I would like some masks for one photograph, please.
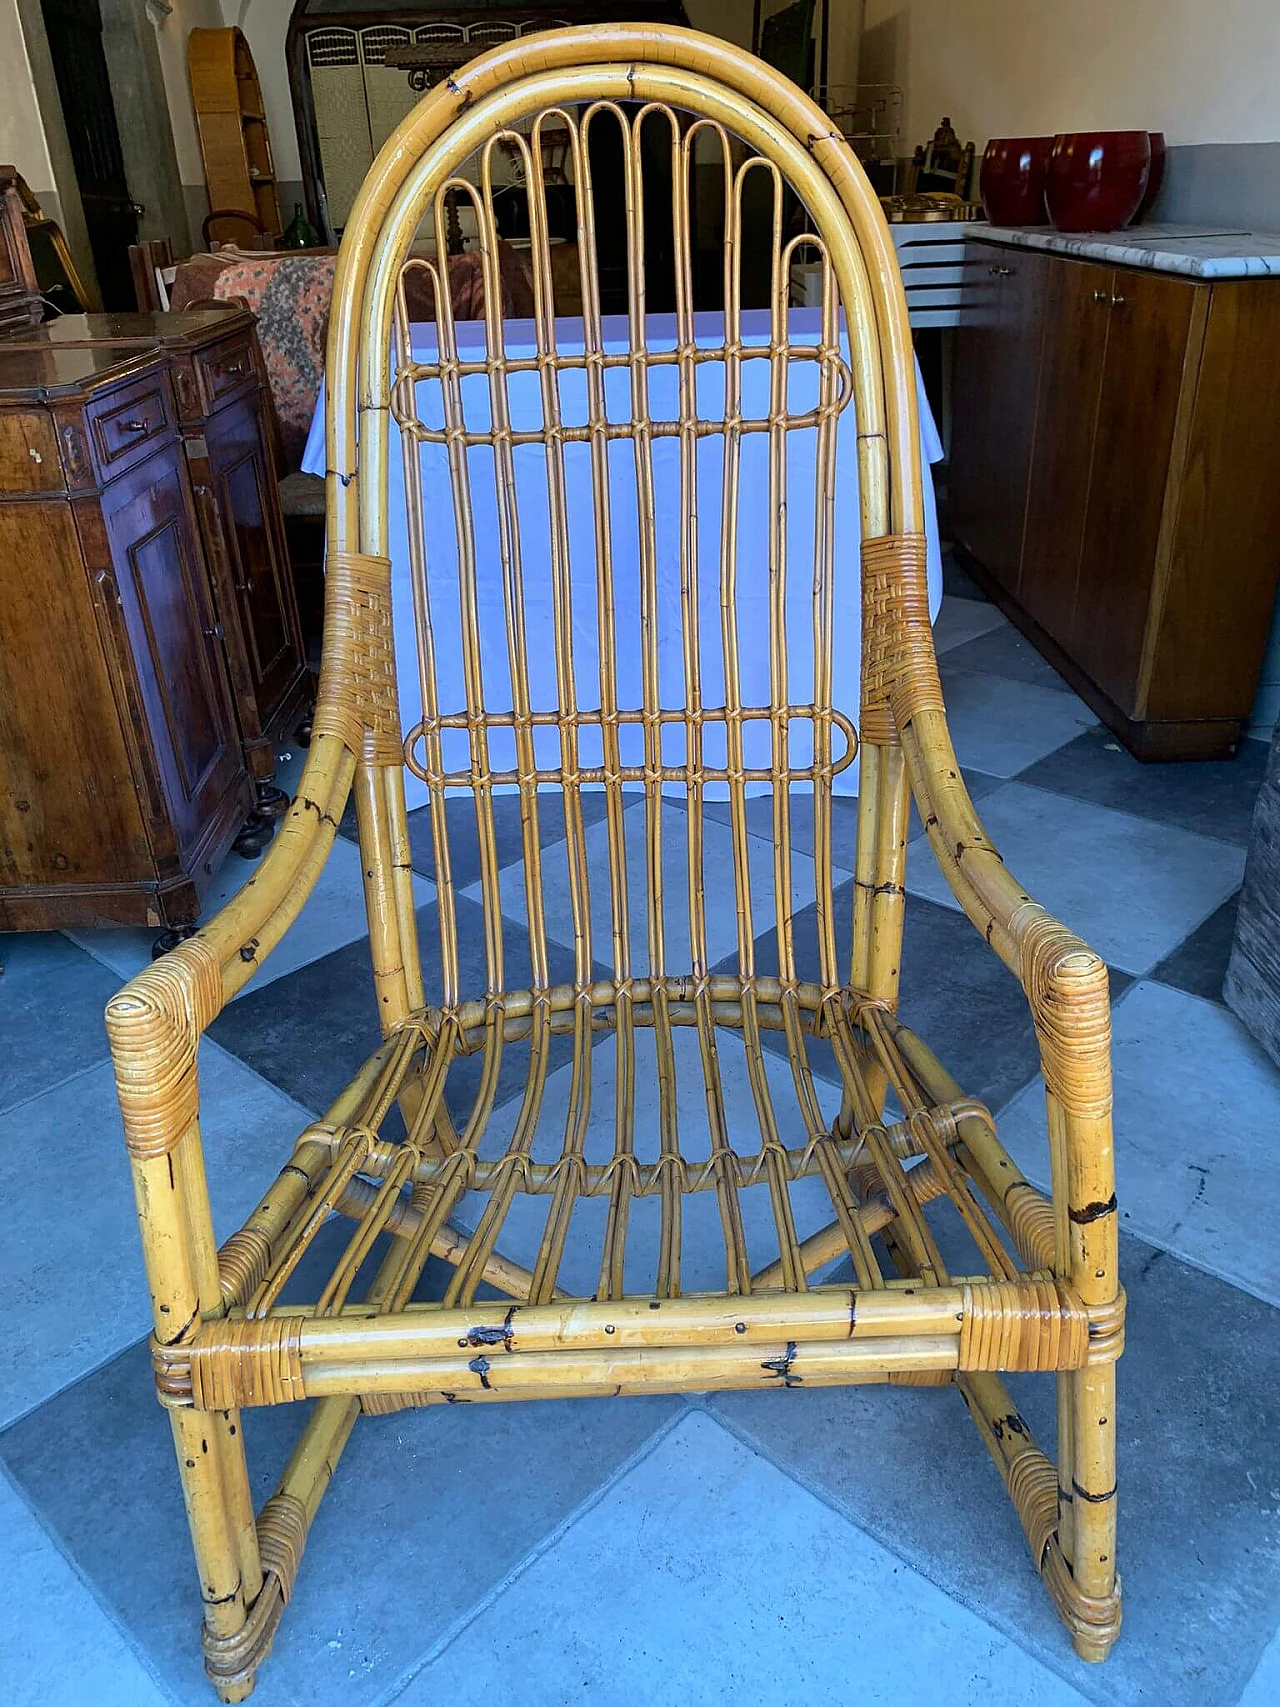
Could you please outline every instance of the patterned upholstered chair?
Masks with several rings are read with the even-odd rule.
[[[1038,1568],[1080,1656],[1102,1660],[1116,1636],[1114,1363],[1121,1348],[1106,966],[1008,874],[970,804],[948,734],[929,627],[912,349],[892,244],[856,160],[817,107],[755,58],[689,31],[623,26],[554,32],[502,45],[431,91],[379,155],[349,220],[338,269],[328,355],[328,556],[325,654],[312,745],[298,795],[262,867],[225,911],[112,1000],[108,1020],[154,1309],[155,1380],[173,1428],[203,1597],[206,1668],[224,1701],[247,1695],[291,1593],[317,1506],[354,1425],[407,1406],[733,1388],[782,1393],[832,1383],[955,1384],[1006,1483]],[[196,1056],[200,1034],[277,946],[308,896],[354,788],[382,1043],[324,1117],[308,1127],[244,1226],[216,1247],[201,1146]],[[1051,1196],[1029,1184],[1002,1147],[988,1111],[896,1016],[909,804],[914,796],[934,856],[976,930],[1023,985],[1039,1042],[1049,1112]],[[579,215],[583,313],[574,354],[559,348],[547,234],[533,194],[534,353],[509,359],[495,306],[481,357],[460,355],[445,293],[433,342],[415,342],[404,311],[403,270],[422,220],[442,229],[448,192],[472,200],[486,266],[494,265],[492,150],[514,138],[538,187],[537,117],[567,133]],[[618,127],[629,236],[630,314],[610,354],[595,292],[591,125]],[[640,123],[668,127],[673,190],[671,335],[649,336]],[[723,316],[693,327],[690,184],[695,156],[724,184]],[[832,610],[859,587],[831,526],[836,432],[854,433],[861,526],[862,659],[836,645]],[[314,1400],[279,1487],[254,1519],[241,1422],[248,1408]],[[747,345],[738,288],[744,183],[764,173],[772,198],[768,335]],[[388,557],[388,471],[403,455],[418,659],[397,685]],[[406,771],[429,805],[439,939],[419,946],[406,818]],[[1000,1372],[1052,1372],[1058,1384],[1056,1465],[1036,1446]],[[750,628],[737,507],[749,448],[769,516]],[[809,341],[790,336],[787,274],[798,244],[821,258],[825,298]],[[787,522],[790,457],[808,434],[809,549]],[[565,467],[575,457],[594,494],[592,538],[567,525]],[[568,921],[549,942],[547,812],[554,814]],[[515,471],[532,444],[541,472],[542,559],[528,545],[528,490]],[[444,458],[454,514],[423,513],[422,457]],[[737,943],[727,957],[708,944],[708,900],[732,894]],[[503,791],[519,800],[519,860],[498,855]],[[507,401],[517,383],[538,393],[536,429],[513,427]],[[677,512],[653,498],[658,453],[677,468]],[[496,562],[476,560],[480,498],[496,525]],[[854,873],[851,936],[832,899],[839,869]],[[418,1285],[430,1253],[453,1265],[442,1297]],[[752,414],[743,377],[753,361],[767,371],[766,404]],[[748,691],[738,659],[763,643],[769,667]],[[811,661],[802,680],[789,662],[798,609]],[[621,633],[621,581],[634,587],[640,618]],[[718,481],[719,507],[693,503],[705,466]],[[857,809],[837,795],[858,747]],[[572,575],[587,553],[590,612]],[[688,829],[673,864],[672,811]],[[484,940],[463,943],[463,911]]]

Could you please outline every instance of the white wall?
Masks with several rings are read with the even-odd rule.
[[[0,0],[0,163],[14,165],[36,194],[55,190],[55,177],[37,101],[30,63],[16,0]]]
[[[285,42],[292,9],[291,0],[218,0],[224,24],[239,26],[248,40],[262,90],[277,177],[281,180],[299,181],[302,176],[285,56]],[[285,219],[290,218],[292,210],[282,210]]]
[[[183,185],[203,185],[205,177],[191,98],[187,61],[187,37],[193,27],[220,27],[223,23],[217,0],[169,0],[172,10],[156,27],[157,45],[163,74],[180,177]]]
[[[1276,95],[1280,63],[1280,2],[1273,0],[975,0],[866,0],[862,78],[900,83],[906,96],[903,136],[910,145],[929,136],[943,113],[949,114],[961,136],[983,146],[988,137],[1048,134],[1066,130],[1137,128],[1163,130],[1171,144],[1268,141],[1280,138],[1280,106]]]

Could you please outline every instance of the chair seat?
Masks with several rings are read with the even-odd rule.
[[[1077,1367],[1085,1360],[1090,1322],[1080,1302],[1052,1275],[1053,1211],[1000,1148],[988,1110],[959,1091],[918,1038],[881,1002],[776,980],[690,977],[498,995],[452,1010],[422,1009],[393,1030],[325,1120],[306,1129],[270,1194],[219,1254],[227,1318],[203,1324],[193,1343],[158,1352],[162,1388],[211,1410],[347,1391],[375,1412],[403,1405],[670,1388],[815,1385],[853,1380],[949,1381],[956,1370]],[[420,1298],[419,1275],[431,1252],[453,1265],[443,1296]]]

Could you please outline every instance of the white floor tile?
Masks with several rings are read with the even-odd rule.
[[[152,1324],[128,1165],[111,1067],[101,1064],[0,1116],[0,1199],[19,1213],[29,1238],[0,1240],[0,1316],[11,1325],[0,1354],[0,1427],[150,1332]],[[203,1134],[216,1233],[222,1239],[240,1224],[287,1159],[293,1140],[312,1116],[212,1043],[204,1043],[200,1059]]]
[[[961,765],[1008,778],[1068,742],[1098,721],[1075,694],[994,675],[947,668],[943,655],[943,693],[953,743]]]
[[[298,918],[247,987],[254,990],[367,934],[359,847],[339,836]],[[126,928],[67,932],[78,945],[127,979],[149,963],[156,931]],[[208,897],[201,918],[208,920],[252,877],[260,862],[245,862],[232,853],[226,860]],[[433,899],[434,886],[429,879],[413,875],[415,905],[421,907]]]
[[[1146,819],[1011,782],[982,799],[977,812],[1005,864],[1033,897],[1084,938],[1110,964],[1135,973],[1146,972],[1172,950],[1240,885],[1244,861],[1243,849]],[[959,905],[936,862],[918,860],[908,867],[907,889],[951,906]]]
[[[0,1475],[0,1532],[5,1538],[5,1610],[0,1622],[0,1670],[6,1707],[148,1707],[162,1707],[168,1698],[156,1686],[122,1635],[110,1621],[6,1480]]]
[[[1280,1698],[1280,1629],[1266,1647],[1255,1672],[1239,1701],[1239,1707],[1273,1707]]]
[[[1155,983],[1145,982],[1130,991],[1115,1010],[1113,1044],[1115,1083],[1115,1149],[1121,1224],[1126,1230],[1280,1306],[1280,1147],[1280,1071],[1227,1009]],[[1001,1117],[1001,1134],[1014,1159],[1036,1183],[1047,1184],[1047,1145],[1043,1094],[1038,1081],[1018,1096]]]
[[[906,1707],[1025,1707],[1080,1707],[1078,1692],[702,1414],[688,1416],[452,1641],[398,1698],[403,1707],[437,1701],[518,1707],[575,1701],[635,1707],[731,1703]]]
[[[687,971],[690,964],[687,845],[688,816],[681,805],[667,804],[661,814],[664,932],[668,971]],[[713,965],[737,949],[738,935],[731,828],[709,817],[705,819],[703,872],[709,964]],[[639,802],[624,813],[626,872],[630,908],[632,972],[639,977],[648,969],[646,808]],[[607,964],[613,959],[607,825],[601,821],[587,829],[585,840],[591,887],[591,921],[594,958]],[[567,862],[563,843],[544,854],[543,894],[548,936],[571,947],[574,935]],[[753,938],[772,928],[775,920],[773,846],[771,840],[750,835],[748,853]],[[503,913],[523,924],[527,918],[527,900],[522,867],[511,866],[500,875]],[[813,903],[815,894],[814,863],[808,855],[792,852],[792,904],[795,912]],[[834,886],[853,874],[841,867],[833,867]],[[479,900],[479,884],[463,892]]]

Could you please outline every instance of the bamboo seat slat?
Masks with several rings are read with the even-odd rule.
[[[336,268],[326,369],[326,624],[314,737],[297,796],[264,862],[225,910],[112,999],[107,1019],[153,1307],[156,1394],[169,1413],[203,1598],[205,1669],[224,1702],[248,1695],[298,1580],[315,1514],[355,1425],[421,1406],[730,1389],[787,1394],[826,1384],[956,1387],[1004,1481],[1037,1568],[1080,1656],[1104,1660],[1117,1635],[1115,1369],[1126,1331],[1119,1283],[1106,966],[1008,873],[974,812],[949,737],[930,628],[916,388],[905,300],[884,218],[850,149],[810,99],[751,55],[689,30],[627,23],[517,37],[437,84],[388,139],[353,206]],[[291,928],[313,887],[354,792],[381,1042],[328,1111],[302,1131],[254,1210],[218,1248],[200,1135],[199,1038]],[[983,1103],[898,1014],[910,801],[958,904],[1025,992],[1039,1046],[1050,1128],[1045,1192],[1021,1174]],[[527,192],[532,319],[507,339],[495,208],[513,170]],[[305,1400],[309,1415],[277,1488],[254,1519],[243,1415]],[[564,332],[544,180],[544,132],[554,132],[578,226],[572,338]],[[483,323],[460,341],[441,264],[464,217],[483,290]],[[1008,1370],[1057,1379],[1056,1463],[1038,1447],[1000,1378]],[[392,610],[390,458],[402,460],[411,601]],[[418,911],[405,779],[424,793],[435,901]],[[808,321],[791,313],[792,270],[801,264],[819,292]],[[412,728],[399,711],[406,669],[418,678]],[[429,337],[409,322],[410,300],[435,306]],[[942,970],[926,965],[916,979],[945,996]]]

